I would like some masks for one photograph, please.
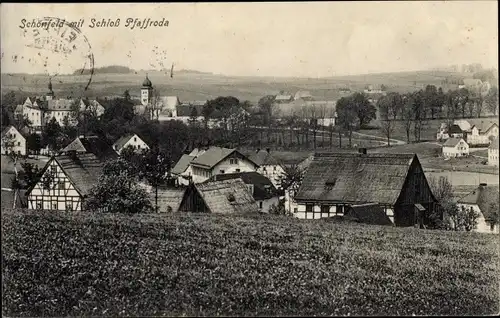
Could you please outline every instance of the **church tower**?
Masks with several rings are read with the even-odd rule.
[[[52,89],[51,77],[50,79],[49,77],[49,81],[48,88],[49,92],[46,95],[46,100],[53,100],[54,98],[54,93]]]
[[[151,82],[146,73],[146,77],[142,85],[141,92],[141,104],[145,106],[149,104],[151,100],[153,91],[152,83]]]

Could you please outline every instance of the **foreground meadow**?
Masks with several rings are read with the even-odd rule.
[[[148,215],[134,216],[11,211],[2,211],[3,316],[139,316],[280,315],[474,315],[493,314],[499,312],[499,269],[498,236],[473,233],[459,233],[360,225],[322,220],[297,220],[280,217],[195,215]]]

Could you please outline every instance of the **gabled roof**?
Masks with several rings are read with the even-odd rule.
[[[495,150],[495,149],[498,150],[499,148],[499,140],[498,136],[492,140],[489,147],[488,148],[488,149]]]
[[[363,203],[376,202],[380,204],[395,204],[403,188],[410,166],[417,158],[415,154],[382,154],[336,153],[316,153],[306,172],[303,180],[295,199],[302,201],[327,201],[353,203]]]
[[[121,150],[128,141],[135,136],[140,139],[143,140],[136,134],[132,133],[128,133],[120,138],[114,143],[112,147],[117,150]]]
[[[174,174],[179,175],[185,172],[191,162],[195,157],[196,156],[192,156],[185,154],[182,155],[182,156],[173,168],[171,172]]]
[[[185,188],[176,188],[158,187],[158,212],[168,212],[170,211],[174,213],[178,211],[183,198],[185,192]],[[153,191],[150,195],[150,200],[154,207],[155,201],[155,192]]]
[[[21,132],[14,127],[14,126],[11,125],[6,127],[2,130],[1,135],[2,137],[6,135],[11,129],[14,129],[16,133],[20,136],[25,140],[25,138]]]
[[[449,134],[458,134],[463,133],[463,132],[459,125],[455,124],[451,125],[451,126],[448,131]]]
[[[472,126],[467,120],[461,119],[459,120],[455,120],[454,123],[455,124],[459,126],[462,131],[470,131],[470,130]]]
[[[219,181],[237,179],[241,179],[246,185],[250,184],[254,186],[253,198],[256,200],[264,200],[279,196],[278,191],[269,178],[266,177],[254,171],[250,172],[242,172],[236,173],[220,174],[213,176],[205,182],[214,182],[215,180]]]
[[[489,220],[494,216],[495,212],[498,212],[499,206],[499,193],[500,189],[498,185],[490,185],[484,186],[480,185],[477,189],[467,195],[463,197],[456,202],[466,204],[476,204],[479,208],[485,219],[485,220]]]
[[[461,142],[459,141],[463,141],[463,139],[461,138],[450,138],[446,140],[446,141],[443,145],[443,147],[451,147],[453,148]]]
[[[481,133],[485,133],[487,132],[492,128],[496,126],[497,128],[498,126],[496,123],[492,122],[484,122],[482,121],[481,123],[474,125],[470,128],[476,127]]]
[[[260,150],[249,155],[249,159],[254,162],[260,166],[265,165],[280,165],[280,163],[266,150],[260,149],[262,150]]]
[[[23,105],[21,104],[19,105],[17,105],[15,109],[14,113],[22,113],[23,111]]]
[[[393,224],[380,205],[375,203],[366,203],[368,204],[354,205],[349,207],[345,214],[346,217],[353,218],[362,223],[368,224],[381,225],[391,225]]]
[[[106,141],[99,137],[95,136],[88,136],[84,137],[78,137],[74,140],[71,143],[61,150],[61,153],[65,153],[71,151],[75,151],[79,153],[91,153],[95,155],[99,159],[104,161],[105,160],[114,159],[118,157],[116,153],[111,146]]]
[[[199,184],[194,185],[203,200],[208,208],[213,213],[228,214],[239,213],[257,213],[259,209],[256,202],[253,198],[246,184],[240,179],[233,179],[231,180],[218,181]]]
[[[210,147],[210,148],[198,156],[192,161],[191,160],[191,165],[198,166],[202,167],[206,169],[210,169],[212,168],[227,157],[235,152],[239,153],[242,156],[246,158],[245,156],[235,149],[224,148],[216,147]],[[248,157],[247,160],[252,161]]]

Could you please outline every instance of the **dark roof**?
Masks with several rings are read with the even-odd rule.
[[[254,162],[260,166],[265,165],[279,165],[280,163],[266,150],[261,149],[257,152],[252,153],[249,157],[250,160]]]
[[[215,180],[219,181],[235,179],[241,179],[245,184],[249,185],[249,184],[253,185],[253,198],[256,200],[264,200],[279,196],[278,191],[269,178],[258,173],[254,171],[250,172],[242,172],[236,173],[220,174],[213,176],[205,182],[212,182]]]
[[[81,153],[91,153],[95,155],[98,159],[103,160],[116,159],[118,156],[111,146],[102,138],[95,136],[87,136],[85,137],[78,137],[74,140],[67,146],[61,150],[61,153],[65,153],[71,151],[75,151]]]
[[[152,87],[152,83],[149,79],[147,75],[146,75],[145,79],[142,84],[144,88],[145,87]]]
[[[240,213],[257,213],[259,209],[256,202],[253,198],[246,184],[240,179],[230,179],[232,180],[227,180],[196,184],[195,187],[209,210],[213,213],[227,214]]]
[[[362,223],[378,225],[391,225],[393,224],[380,205],[373,203],[369,203],[367,204],[357,205],[353,205],[349,207],[345,214],[346,217],[353,218]]]
[[[395,204],[401,192],[411,164],[416,158],[416,154],[382,154],[336,153],[316,153],[306,172],[303,180],[295,199],[301,201],[327,201],[353,203],[363,203],[376,202],[382,204]]]
[[[171,172],[174,174],[181,174],[186,171],[186,170],[191,162],[195,157],[196,156],[190,156],[186,154],[183,154],[182,156],[173,168]]]
[[[459,125],[455,124],[451,125],[451,126],[448,131],[449,134],[458,134],[463,133],[463,132]]]
[[[480,185],[477,189],[462,198],[458,200],[458,203],[469,204],[477,204],[486,220],[490,219],[494,216],[494,212],[498,212],[499,204],[499,191],[500,189],[498,185],[492,185],[482,186]],[[494,203],[497,206],[493,206]]]
[[[446,140],[446,141],[443,145],[443,147],[454,147],[462,140],[464,139],[460,138],[450,138]]]
[[[61,155],[54,158],[59,164],[65,173],[77,190],[82,195],[87,195],[89,191],[98,181],[103,169],[103,163],[94,155],[90,153],[76,153],[76,155]],[[46,168],[50,164],[51,160],[48,161]]]
[[[181,203],[185,192],[185,188],[172,188],[158,187],[158,212],[178,212]],[[150,195],[150,200],[154,207],[155,201],[155,190]]]
[[[251,161],[251,160],[246,157],[235,149],[224,148],[213,146],[203,153],[195,158],[191,163],[191,164],[196,166],[200,166],[207,169],[211,169],[220,162],[235,152],[239,153],[242,156],[246,158]]]

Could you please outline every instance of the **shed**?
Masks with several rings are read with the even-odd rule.
[[[353,205],[349,207],[344,215],[347,218],[355,220],[360,223],[370,224],[377,225],[394,225],[386,214],[384,210],[379,204],[375,203],[366,203],[368,204]]]

